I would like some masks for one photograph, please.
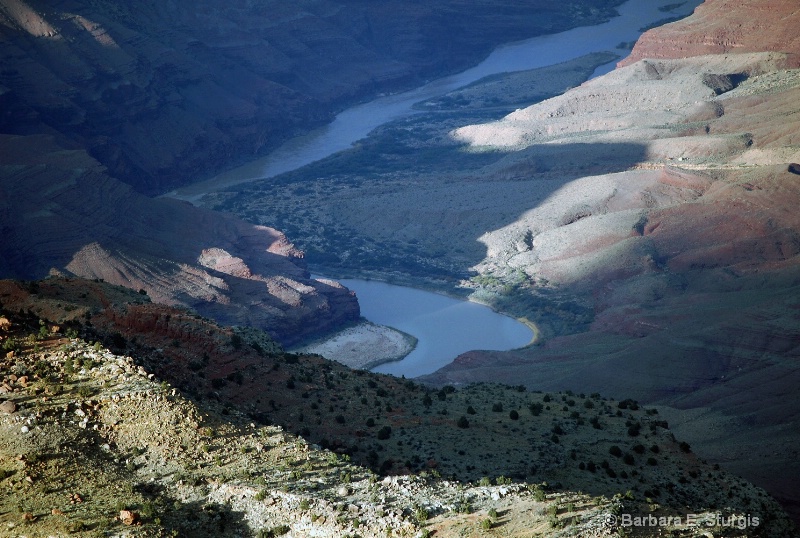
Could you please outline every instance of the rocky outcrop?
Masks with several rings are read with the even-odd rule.
[[[3,233],[0,255],[3,274],[30,279],[47,275],[52,270],[108,282],[145,292],[156,302],[189,307],[204,315],[235,325],[249,325],[261,328],[285,343],[294,343],[310,335],[332,329],[360,317],[357,301],[350,291],[332,282],[311,279],[303,264],[302,255],[278,230],[254,225],[173,200],[146,198],[108,175],[103,167],[81,150],[64,150],[49,136],[1,136],[0,155],[3,164],[0,176],[0,217]]]
[[[0,2],[0,110],[0,132],[19,134],[58,133],[108,167],[112,175],[147,193],[163,192],[178,185],[211,176],[216,171],[275,147],[279,142],[331,119],[334,111],[361,98],[407,86],[445,72],[466,68],[500,43],[606,19],[619,0],[571,1],[556,4],[543,0],[530,2],[471,0],[465,4],[459,0],[366,2],[355,0],[237,2],[221,5],[215,1],[157,3],[133,8],[125,2],[6,0]]]
[[[800,20],[800,11],[794,0],[705,0],[691,17],[646,32],[637,42],[629,56],[620,62],[619,66],[627,66],[646,58],[671,59],[712,54],[737,54],[762,51],[776,51],[789,53],[786,59],[786,67],[800,67],[800,38],[796,30]]]

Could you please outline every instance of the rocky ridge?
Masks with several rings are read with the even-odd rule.
[[[0,135],[0,220],[3,224],[1,273],[22,278],[42,277],[53,271],[94,279],[101,279],[146,293],[152,300],[165,304],[185,306],[226,323],[258,327],[287,344],[359,319],[358,303],[350,291],[333,282],[312,279],[304,266],[303,253],[295,248],[283,234],[272,228],[258,226],[169,199],[149,199],[108,175],[107,170],[81,150],[68,150],[46,135],[14,136]]]
[[[655,536],[665,530],[684,536],[787,536],[795,531],[773,500],[756,488],[693,457],[688,446],[657,432],[666,427],[631,400],[616,403],[598,396],[527,394],[489,386],[444,391],[449,406],[466,398],[480,409],[479,394],[508,405],[516,398],[539,400],[533,420],[560,427],[561,448],[579,456],[546,469],[549,484],[524,482],[499,474],[508,465],[499,454],[517,434],[484,431],[498,416],[482,421],[483,409],[469,415],[468,427],[440,424],[435,456],[441,465],[428,464],[416,474],[380,476],[348,461],[362,458],[358,451],[326,450],[308,442],[317,429],[297,438],[282,405],[254,419],[251,407],[220,386],[217,396],[186,398],[183,379],[174,374],[181,360],[151,347],[165,333],[146,327],[125,345],[130,354],[116,353],[76,338],[75,333],[105,337],[118,349],[124,341],[108,333],[107,314],[96,305],[106,301],[106,311],[143,306],[130,292],[103,284],[87,285],[85,298],[63,294],[56,299],[46,292],[47,281],[38,283],[41,292],[23,297],[19,284],[5,281],[2,293],[2,344],[6,354],[1,368],[0,447],[0,535],[27,536],[121,534],[131,536],[309,536],[457,536],[466,534],[478,536],[611,536],[628,535],[620,523],[623,513],[672,521],[656,529],[636,529],[639,536]],[[385,389],[398,399],[379,394],[387,403],[412,409],[402,398],[422,390],[389,377],[351,371],[316,357],[285,354],[262,338],[261,366],[247,374],[279,402],[291,402],[290,389],[269,383],[272,364],[297,373],[309,367],[338,376],[335,389],[300,380],[312,398]],[[191,328],[186,319],[182,330],[169,332],[180,351],[201,362],[200,350],[210,350],[213,356],[196,371],[215,379],[221,372],[210,341],[227,342],[234,333],[209,322]],[[470,474],[467,456],[461,463],[447,464],[448,449],[465,446],[462,437],[493,452],[488,476],[471,482],[443,477]],[[601,412],[600,429],[569,425],[559,408],[572,409],[571,397],[615,412]],[[246,346],[225,353],[238,372],[242,362],[252,359],[253,334],[241,335]],[[643,448],[651,463],[640,467],[638,447],[626,452],[626,438],[658,443],[659,450]],[[618,491],[629,472],[652,492]],[[412,424],[406,423],[380,444],[388,451]],[[660,474],[681,479],[663,490],[655,478]],[[655,426],[630,434],[632,421],[646,425],[648,416]],[[579,472],[577,463],[590,455],[598,462]],[[515,421],[524,429],[532,427],[521,409]],[[160,365],[168,377],[155,376],[148,365]],[[342,424],[364,416],[351,409]],[[87,321],[80,325],[62,317],[74,314]],[[528,461],[539,464],[548,458],[541,453]],[[694,524],[686,525],[687,511],[697,517]],[[62,316],[60,326],[45,317]]]

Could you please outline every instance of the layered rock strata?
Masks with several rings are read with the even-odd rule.
[[[357,319],[360,311],[353,293],[334,282],[311,279],[303,263],[302,254],[276,229],[254,225],[170,199],[151,199],[137,193],[132,188],[110,177],[104,167],[83,151],[63,149],[49,136],[2,136],[0,144],[0,218],[4,235],[0,251],[0,273],[21,278],[38,278],[54,271],[121,285],[146,294],[155,301],[171,305],[181,305],[228,324],[249,325],[263,329],[282,342],[290,344]]]

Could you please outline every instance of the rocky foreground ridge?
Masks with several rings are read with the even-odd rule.
[[[38,282],[0,281],[0,484],[0,535],[5,536],[466,536],[677,536],[792,536],[796,531],[776,502],[758,488],[695,457],[688,443],[677,441],[655,409],[643,409],[633,400],[613,401],[597,394],[529,393],[522,388],[485,385],[435,391],[404,380],[349,369],[316,356],[288,354],[261,332],[230,330],[187,311],[152,304],[141,295],[107,284],[53,278]],[[625,519],[655,522],[633,528]]]
[[[163,192],[187,182],[200,180],[237,162],[265,152],[293,136],[331,120],[334,111],[361,98],[417,84],[431,77],[468,68],[499,44],[607,19],[621,0],[501,2],[487,0],[412,2],[401,1],[363,2],[356,0],[238,2],[221,4],[212,0],[131,5],[125,2],[6,0],[0,3],[0,108],[0,132],[12,134],[55,133],[74,148],[81,148],[109,168],[111,175],[148,194]]]

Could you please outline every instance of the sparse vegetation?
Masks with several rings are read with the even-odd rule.
[[[201,493],[228,483],[245,493],[240,502],[270,514],[261,535],[289,528],[302,517],[316,525],[333,525],[341,536],[355,532],[368,535],[394,513],[402,513],[394,502],[416,507],[395,521],[409,529],[440,532],[442,521],[483,512],[471,525],[490,532],[522,517],[559,529],[581,525],[573,515],[580,499],[581,512],[601,509],[608,500],[589,500],[565,493],[600,479],[613,481],[608,493],[656,482],[662,474],[674,472],[675,485],[703,490],[703,503],[714,496],[725,473],[681,468],[684,451],[666,430],[642,428],[649,445],[631,443],[627,431],[633,423],[649,424],[645,410],[630,411],[620,418],[603,411],[604,430],[581,428],[570,401],[581,402],[576,395],[556,393],[546,396],[559,404],[547,409],[543,395],[496,385],[475,385],[458,390],[449,387],[435,392],[437,404],[429,409],[420,395],[426,391],[412,382],[353,372],[316,358],[297,355],[276,357],[282,367],[274,370],[271,355],[262,356],[264,376],[276,376],[269,393],[272,399],[261,402],[267,418],[296,421],[306,441],[243,412],[232,400],[219,402],[226,394],[248,389],[251,374],[243,375],[241,386],[234,377],[212,399],[184,400],[175,380],[153,380],[130,359],[123,359],[79,342],[52,349],[49,336],[39,341],[45,354],[18,355],[7,368],[19,368],[30,357],[21,373],[39,378],[23,393],[34,401],[39,423],[50,429],[60,423],[81,445],[80,457],[52,459],[31,449],[23,461],[39,487],[16,489],[23,476],[17,455],[0,460],[0,494],[14,487],[15,494],[53,496],[45,475],[72,471],[70,465],[85,467],[85,458],[104,463],[91,466],[81,497],[87,496],[101,512],[81,519],[47,519],[66,533],[68,524],[88,530],[123,528],[107,514],[134,513],[143,532],[185,533],[189,513],[208,523],[228,520],[225,532],[246,534],[225,503],[203,508],[176,495],[177,490]],[[43,434],[12,427],[14,415],[0,415],[3,436],[27,436],[26,443]],[[667,507],[676,497],[670,487],[648,487],[647,496]],[[527,495],[543,509],[522,516],[512,506]],[[86,422],[60,422],[65,403],[77,399],[70,411]],[[72,360],[79,364],[61,391],[50,380],[61,380]],[[388,501],[387,492],[424,492],[425,497],[400,497]],[[467,411],[456,420],[440,414],[444,406]],[[543,480],[552,477],[557,473],[559,485],[549,497]],[[609,454],[627,463],[625,474],[608,462]],[[101,485],[108,481],[127,489],[123,496]],[[504,488],[502,521],[495,488]],[[214,366],[215,357],[203,357],[201,371]],[[157,487],[147,479],[154,472],[164,477]],[[293,390],[283,387],[286,378],[300,379]],[[390,475],[387,482],[358,464],[367,465],[379,473]],[[167,348],[183,354],[190,346],[183,344]],[[457,479],[474,480],[476,485],[448,481],[455,474]],[[429,511],[443,501],[450,511]],[[108,431],[114,431],[114,445],[103,440]],[[131,386],[147,397],[129,397]],[[659,456],[658,465],[650,465],[646,455]],[[35,514],[23,497],[23,513]],[[744,487],[724,502],[746,495]],[[358,515],[348,513],[348,505],[360,506]],[[373,504],[382,508],[373,512],[363,507]],[[38,517],[25,525],[45,524]],[[435,424],[434,429],[423,428],[423,421]],[[491,411],[498,403],[506,413]],[[120,461],[110,465],[109,453]],[[233,360],[228,347],[224,360]],[[512,414],[526,408],[535,412]]]

